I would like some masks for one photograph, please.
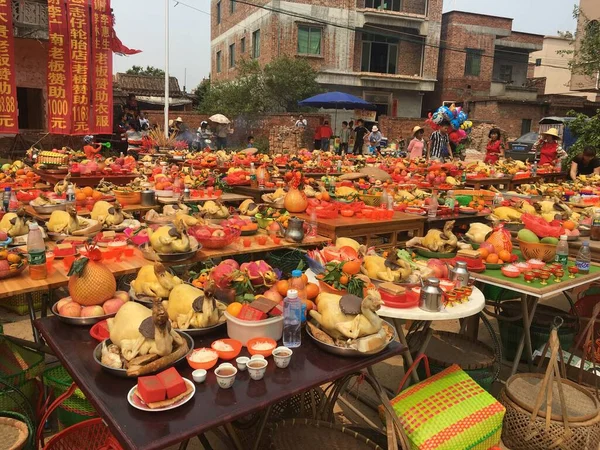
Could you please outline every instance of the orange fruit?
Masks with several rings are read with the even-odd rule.
[[[31,171],[30,171],[26,173],[27,177],[32,178],[36,176],[35,172]]]
[[[512,256],[510,252],[506,250],[501,250],[498,254],[499,259],[506,262],[510,261],[512,258]]]
[[[86,197],[90,197],[92,196],[94,191],[92,187],[87,186],[83,188],[82,191],[86,196]]]
[[[327,193],[326,191],[321,193],[321,200],[326,201],[330,201],[331,199],[331,198],[328,192]]]
[[[339,282],[343,285],[347,285],[349,281],[349,277],[346,275],[342,275],[340,278]]]
[[[25,175],[25,170],[23,169],[19,169],[16,171],[16,175]]]
[[[480,257],[485,260],[488,256],[489,254],[489,250],[485,248],[480,248],[479,251]]]
[[[21,256],[17,255],[19,254],[9,253],[6,258],[10,264],[17,264],[21,262]]]
[[[499,257],[497,254],[493,253],[487,256],[486,261],[488,263],[494,264],[498,263]]]
[[[318,285],[313,283],[308,283],[306,286],[306,294],[308,299],[311,300],[315,299],[319,294],[320,293],[320,289]]]
[[[306,317],[310,316],[309,315],[309,311],[310,311],[317,308],[316,307],[315,303],[310,300],[303,300],[302,303],[306,305]]]
[[[287,294],[288,289],[289,291],[289,282],[286,280],[281,280],[276,283],[276,288],[280,295],[284,296],[284,298]]]
[[[94,191],[92,195],[92,197],[94,200],[98,200],[102,199],[103,195],[102,193],[98,191]]]
[[[344,263],[342,267],[342,271],[347,274],[350,275],[355,275],[359,273],[361,265],[360,261],[349,261],[345,263]]]
[[[229,304],[226,309],[228,313],[235,317],[237,317],[240,313],[243,306],[241,303],[237,302],[232,302],[234,303]]]
[[[301,277],[301,278],[305,285],[308,284],[308,279],[307,275],[303,273]]]
[[[567,221],[563,222],[563,227],[568,230],[574,230],[577,226],[578,225],[574,222],[570,220],[565,220]]]
[[[75,194],[75,197],[77,201],[85,201],[87,199],[86,194],[80,191]]]

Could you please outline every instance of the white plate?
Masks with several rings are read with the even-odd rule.
[[[147,406],[141,399],[141,398],[134,394],[137,384],[129,391],[127,397],[129,404],[135,408],[143,411],[154,412],[166,411],[169,410],[174,409],[186,403],[194,396],[196,389],[194,383],[187,379],[183,378],[187,386],[192,388],[192,392],[175,403],[171,405],[161,408],[157,408],[153,409]]]

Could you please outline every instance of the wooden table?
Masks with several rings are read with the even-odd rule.
[[[399,212],[395,212],[393,218],[388,220],[376,220],[364,218],[346,217],[339,216],[335,219],[317,219],[318,229],[318,233],[329,238],[334,241],[339,237],[349,237],[357,240],[359,243],[380,248],[387,248],[399,245],[416,236],[422,236],[424,232],[425,218],[417,215]],[[310,217],[306,214],[300,214],[297,216],[310,223]]]
[[[532,184],[536,183],[541,180],[541,176],[536,176],[534,177],[520,178],[516,179],[512,178],[510,181],[508,189],[510,191],[512,191],[516,189],[516,187],[522,184]]]
[[[247,371],[238,373],[233,387],[226,390],[218,388],[213,370],[209,371],[206,381],[202,384],[196,384],[196,396],[183,406],[166,412],[150,413],[137,410],[130,406],[126,398],[128,392],[136,383],[136,379],[118,378],[102,370],[93,358],[93,352],[98,343],[89,334],[89,328],[70,326],[61,322],[55,316],[36,320],[35,325],[71,376],[123,447],[130,450],[159,450],[200,435],[219,426],[226,426],[230,432],[233,427],[227,425],[232,421],[250,414],[269,411],[271,405],[297,394],[362,370],[401,353],[405,349],[399,343],[393,342],[383,351],[378,354],[361,358],[346,358],[324,352],[315,345],[305,333],[302,337],[302,345],[294,351],[290,365],[287,369],[278,369],[270,357],[264,380],[251,381]],[[210,335],[195,338],[195,347],[209,347],[212,341],[226,336],[224,330]],[[183,377],[192,380],[192,370],[185,361],[176,366]],[[266,421],[267,414],[262,414],[261,431]],[[247,351],[243,349],[241,354],[246,355]]]
[[[232,186],[232,193],[239,194],[249,196],[253,198],[256,203],[265,203],[262,199],[262,194],[272,193],[276,191],[276,187],[270,188],[262,188],[247,186]]]
[[[463,183],[465,187],[472,187],[476,190],[485,189],[486,187],[503,185],[507,189],[510,185],[511,177],[489,177],[487,178],[468,179]]]
[[[565,274],[562,282],[556,284],[551,277],[546,286],[540,285],[539,281],[529,284],[524,284],[518,283],[503,275],[500,270],[487,270],[481,273],[471,273],[471,278],[478,282],[494,286],[513,291],[521,295],[522,318],[524,331],[513,363],[512,374],[516,373],[521,356],[524,349],[526,350],[526,355],[531,371],[532,367],[532,346],[531,342],[530,329],[537,306],[539,300],[561,294],[566,294],[566,292],[581,286],[587,285],[600,280],[600,265],[596,264],[592,264],[596,268],[595,272],[584,275],[579,274],[573,279],[568,278],[568,273]]]
[[[140,174],[114,175],[105,175],[99,174],[80,176],[72,174],[70,181],[80,187],[87,187],[85,186],[95,187],[101,179],[119,186],[127,184],[135,179]],[[34,169],[34,172],[40,176],[42,180],[53,185],[65,178],[67,174],[51,174],[42,170]]]
[[[538,172],[537,176],[544,182],[557,182],[563,180],[567,180],[568,178],[568,174],[564,172],[541,173]]]
[[[129,213],[134,213],[145,212],[149,210],[156,209],[160,208],[163,205],[145,206],[139,204],[134,205],[126,205],[122,207],[123,211]],[[50,217],[50,214],[42,214],[38,213],[29,205],[25,205],[24,210],[27,215],[37,220],[42,221],[48,221]],[[80,216],[89,216],[92,212],[86,208],[77,207],[77,214]]]
[[[442,216],[438,216],[434,218],[430,218],[426,217],[425,226],[425,233],[430,229],[442,229],[446,221],[451,220],[455,220],[455,227],[465,224],[469,224],[475,221],[486,223],[491,222],[487,218],[490,214],[483,213],[471,214],[455,214]]]

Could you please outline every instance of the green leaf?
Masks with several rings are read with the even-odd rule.
[[[77,259],[73,262],[69,271],[68,276],[74,276],[72,275],[80,276],[82,273],[89,260],[88,258],[84,257]]]

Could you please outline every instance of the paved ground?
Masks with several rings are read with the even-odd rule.
[[[339,402],[336,408],[336,413],[339,421],[344,422],[359,421],[361,420],[355,411],[357,411],[374,424],[381,424],[377,414],[363,403],[348,394],[346,404]],[[396,357],[374,366],[374,370],[380,382],[385,386],[395,391],[403,374],[402,357]],[[27,316],[19,316],[0,309],[0,319],[3,324],[5,333],[11,335],[26,339],[32,339],[32,330]],[[494,392],[498,392],[502,388],[502,384],[510,374],[510,364],[504,362],[499,380],[494,387]],[[446,322],[435,323],[433,327],[438,330],[459,331],[458,321],[444,321]],[[562,309],[566,311],[568,303],[562,296],[542,302]],[[482,342],[491,344],[490,337],[484,327],[480,327],[479,338]],[[360,386],[357,390],[376,401],[371,391],[364,386]],[[188,445],[188,450],[198,450],[203,448],[195,439]],[[214,445],[215,450],[226,449],[216,441]],[[168,450],[177,450],[179,446],[173,446]],[[493,325],[497,332],[497,323],[492,321]]]

